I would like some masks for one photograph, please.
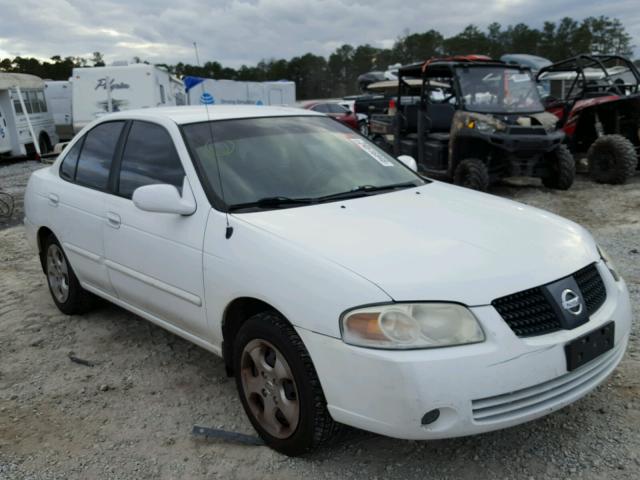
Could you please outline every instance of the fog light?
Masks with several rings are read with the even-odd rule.
[[[422,418],[421,423],[424,427],[424,425],[428,425],[436,421],[440,416],[440,410],[438,409],[434,409],[424,414]]]

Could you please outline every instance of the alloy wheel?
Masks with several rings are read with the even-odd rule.
[[[51,244],[48,249],[46,258],[47,266],[47,275],[50,288],[56,300],[60,303],[65,303],[69,296],[69,269],[64,255],[59,246],[55,244]]]
[[[298,393],[294,377],[290,367],[283,354],[271,343],[262,339],[253,339],[244,347],[241,358],[241,369],[240,373],[244,396],[254,417],[263,429],[273,437],[281,439],[287,438],[294,433],[298,424],[300,415],[300,407]]]

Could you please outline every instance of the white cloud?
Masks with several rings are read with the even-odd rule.
[[[635,1],[622,1],[606,4],[592,0],[573,0],[542,3],[534,0],[497,0],[492,3],[485,0],[454,0],[446,4],[416,0],[223,0],[139,0],[135,2],[111,0],[0,0],[0,56],[27,55],[46,58],[56,54],[89,56],[93,51],[103,51],[108,62],[138,56],[156,62],[174,63],[179,61],[195,63],[192,42],[197,41],[202,61],[217,60],[223,64],[236,67],[243,63],[254,64],[262,58],[288,58],[308,52],[327,55],[343,43],[388,46],[405,31],[418,32],[435,29],[446,35],[455,34],[471,22],[483,28],[494,20],[504,25],[523,22],[539,28],[544,20],[556,21],[565,16],[582,17],[603,14],[621,19],[635,39],[633,43],[640,44],[640,12]]]

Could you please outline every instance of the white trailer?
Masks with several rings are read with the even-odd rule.
[[[37,155],[49,153],[58,140],[52,115],[48,110],[44,94],[45,83],[42,79],[33,75],[0,72],[0,155],[12,156]]]
[[[186,104],[186,98],[182,82],[169,74],[166,70],[148,64],[131,64],[100,67],[74,68],[71,79],[72,85],[72,105],[73,127],[76,133],[86,125],[95,119],[107,113],[139,108],[182,105]]]
[[[187,93],[189,105],[214,104],[238,104],[261,105],[294,105],[296,101],[296,94],[295,83],[291,81],[250,82],[227,80],[219,80],[188,76],[183,79]]]
[[[56,132],[61,140],[68,140],[72,139],[74,134],[72,116],[72,85],[70,81],[59,81],[45,80],[45,88],[44,92],[48,110],[53,116]]]

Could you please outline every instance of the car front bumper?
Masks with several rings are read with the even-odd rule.
[[[298,328],[298,332],[309,351],[320,379],[331,415],[338,422],[387,436],[406,439],[434,439],[469,435],[509,427],[540,417],[574,402],[602,383],[621,361],[627,346],[632,316],[628,292],[624,281],[616,282],[601,261],[598,266],[607,288],[607,300],[588,322],[572,330],[562,330],[535,337],[521,338],[516,336],[492,306],[475,307],[471,309],[480,322],[487,338],[483,343],[456,347],[403,351],[367,349],[345,344],[342,340]],[[573,340],[611,321],[615,322],[614,348],[575,370],[568,373],[564,345]],[[422,416],[434,409],[439,409],[439,418],[430,424],[422,425]]]

